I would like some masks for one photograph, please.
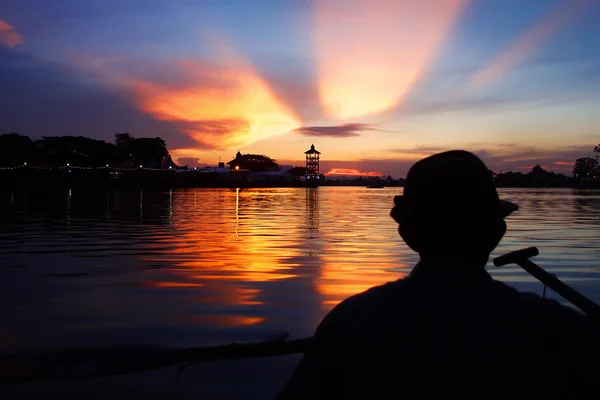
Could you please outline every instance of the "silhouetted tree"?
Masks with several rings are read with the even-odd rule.
[[[0,134],[0,165],[7,166],[13,166],[22,165],[27,162],[31,163],[36,161],[37,153],[37,149],[35,143],[29,137],[21,135],[17,133]]]
[[[577,159],[573,171],[573,177],[579,180],[598,181],[600,173],[598,160],[596,158],[586,157],[581,158]]]
[[[114,136],[117,149],[120,158],[122,162],[135,166],[142,165],[161,166],[168,158],[169,154],[164,140],[159,137],[153,138],[134,138],[128,133],[116,133]]]
[[[238,152],[235,159],[227,163],[230,167],[235,169],[237,165],[241,169],[245,169],[253,172],[270,171],[278,171],[280,168],[278,164],[272,159],[264,155],[250,154],[246,154],[242,155],[238,150]]]
[[[164,140],[159,137],[154,138],[136,138],[133,142],[133,155],[135,163],[144,165],[151,163],[159,164],[160,165],[165,162],[169,154]]]
[[[532,168],[531,175],[532,179],[533,177],[533,181],[539,184],[543,184],[551,181],[551,176],[549,172],[543,169],[540,165],[537,165]]]
[[[81,136],[58,136],[56,137],[44,137],[36,142],[41,154],[40,159],[41,163],[50,166],[58,166],[68,164],[82,166],[97,167],[116,162],[117,158],[116,146],[105,141],[88,138]]]

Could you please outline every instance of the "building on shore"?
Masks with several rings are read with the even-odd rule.
[[[314,144],[311,144],[311,148],[305,152],[305,167],[307,172],[305,177],[306,181],[312,185],[318,185],[320,178],[321,180],[320,169],[320,157],[321,153],[317,150],[315,148]]]
[[[308,151],[305,151],[306,163],[306,168],[308,172],[307,176],[308,175],[313,175],[318,176],[320,172],[319,173],[320,163],[320,152],[316,150],[313,143]]]
[[[227,174],[230,172],[230,168],[225,166],[225,162],[219,162],[217,167],[210,166],[198,167],[194,169],[201,172],[213,173],[222,174]]]

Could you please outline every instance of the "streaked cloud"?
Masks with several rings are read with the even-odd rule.
[[[222,149],[239,148],[260,140],[291,131],[299,127],[300,123],[294,113],[278,100],[264,80],[250,67],[241,63],[218,66],[196,62],[182,62],[175,66],[178,75],[187,77],[188,84],[184,85],[155,82],[133,78],[127,80],[124,84],[134,92],[134,102],[139,108],[160,120],[171,122],[181,131],[187,134],[205,148]]]
[[[469,86],[479,86],[489,84],[503,77],[528,57],[547,40],[561,29],[574,20],[579,13],[584,9],[586,5],[591,4],[593,0],[562,0],[546,14],[541,21],[525,31],[502,52],[485,66],[474,74],[469,81]]]
[[[161,136],[166,140],[169,148],[188,147],[195,143],[191,138],[179,132],[166,122],[158,121],[132,105],[122,93],[98,84],[88,76],[80,74],[72,68],[51,61],[39,59],[24,52],[11,50],[0,45],[0,125],[0,132],[16,132],[36,138],[43,136],[68,135],[81,135],[113,142],[113,132],[129,132],[136,136]]]
[[[333,168],[323,175],[330,176],[337,176],[335,175],[344,176],[358,176],[356,177],[362,176],[369,177],[382,176],[383,173],[371,171],[369,172],[364,171],[360,171],[356,169],[346,168]]]
[[[308,126],[295,129],[294,132],[308,136],[331,137],[348,137],[359,136],[361,132],[375,129],[372,125],[357,123],[328,126]]]
[[[567,166],[574,166],[575,163],[573,162],[557,161],[556,161],[552,163],[556,165]]]
[[[0,43],[12,48],[24,42],[23,36],[15,30],[15,28],[3,20],[0,20]]]
[[[498,146],[491,146],[487,149],[483,150],[471,150],[480,156],[490,169],[496,172],[503,171],[516,171],[529,172],[535,165],[539,165],[543,168],[550,171],[559,172],[570,175],[572,171],[574,163],[577,158],[586,156],[593,149],[593,145],[574,146],[570,146],[562,148],[550,148],[543,146],[519,146],[502,148]]]
[[[321,103],[328,116],[343,120],[350,118],[382,113],[395,107],[400,103],[426,70],[449,31],[451,26],[467,1],[460,0],[380,1],[356,0],[352,2],[332,1],[317,1],[314,8],[314,38],[317,55],[318,82]]]

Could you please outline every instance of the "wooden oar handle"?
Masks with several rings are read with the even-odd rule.
[[[497,267],[512,263],[516,263],[518,265],[531,275],[549,287],[561,296],[573,304],[588,315],[588,316],[596,321],[600,322],[600,306],[557,278],[528,259],[539,254],[538,248],[532,247],[508,253],[493,260],[494,264]]]
[[[498,257],[493,260],[494,265],[497,267],[513,263],[517,263],[522,260],[537,256],[539,253],[538,248],[534,247],[527,248],[511,252]]]

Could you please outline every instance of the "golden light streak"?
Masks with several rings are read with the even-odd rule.
[[[333,168],[328,172],[323,175],[330,176],[338,175],[351,176],[369,176],[367,177],[383,176],[383,174],[378,172],[363,172],[356,169],[342,168]]]
[[[397,280],[406,275],[383,270],[375,271],[365,271],[357,270],[355,266],[344,267],[338,263],[336,266],[327,264],[323,267],[322,275],[319,279],[317,288],[320,294],[323,298],[323,304],[333,307],[348,297],[361,293],[373,287]]]
[[[345,119],[388,111],[399,104],[425,71],[448,32],[450,27],[467,1],[461,0],[380,1],[357,0],[352,2],[334,1],[316,1],[314,38],[316,47],[320,100],[327,114],[334,118]]]
[[[254,325],[262,322],[266,319],[262,317],[258,317],[239,315],[199,315],[195,316],[188,316],[185,320],[186,322],[191,323],[202,325],[214,325],[236,327]]]
[[[324,258],[325,262],[321,269],[321,273],[317,283],[317,290],[322,297],[322,303],[329,309],[348,297],[365,291],[373,287],[397,280],[403,277],[408,273],[408,269],[399,273],[397,268],[408,268],[407,264],[400,263],[392,257],[386,257],[378,247],[378,243],[369,243],[357,240],[352,234],[348,234],[343,244],[339,244],[342,248],[337,253],[332,251]],[[356,248],[363,248],[364,254],[356,254],[351,251]],[[373,260],[377,260],[377,268],[372,268]],[[369,252],[369,256],[364,255]]]
[[[527,30],[521,35],[503,52],[475,74],[469,81],[469,86],[475,86],[486,85],[500,79],[532,53],[546,40],[574,19],[577,14],[580,13],[586,4],[590,3],[590,0],[562,0],[556,7],[552,8],[540,22]]]
[[[553,164],[557,165],[566,166],[573,166],[576,164],[573,162],[558,161],[554,161]]]
[[[159,257],[146,257],[145,262],[173,265],[167,276],[151,271],[148,286],[164,289],[175,288],[185,288],[189,301],[210,305],[245,307],[251,314],[264,304],[260,299],[264,283],[295,278],[299,264],[292,259],[302,254],[294,238],[280,244],[273,240],[273,234],[279,229],[298,229],[298,242],[301,236],[299,232],[304,226],[303,215],[290,216],[285,220],[292,225],[280,226],[280,220],[267,218],[255,209],[257,196],[269,198],[269,191],[235,190],[208,190],[173,193],[172,203],[174,236]],[[265,318],[211,313],[211,315],[193,316],[195,322],[231,326],[237,326],[261,323]],[[220,203],[222,208],[215,210],[214,203]]]
[[[24,42],[23,36],[16,31],[13,26],[2,20],[0,20],[0,43],[12,48]]]
[[[152,281],[150,282],[146,282],[144,286],[148,287],[163,288],[174,288],[195,287],[199,287],[203,285],[199,283],[189,282],[184,282],[162,281]]]
[[[199,142],[209,147],[223,149],[231,149],[245,146],[259,140],[266,139],[298,128],[300,124],[290,111],[277,100],[266,83],[252,70],[237,66],[233,68],[214,70],[205,78],[214,85],[207,85],[201,82],[184,88],[175,88],[162,84],[144,81],[133,81],[133,87],[137,96],[136,103],[144,111],[161,120],[182,123],[182,130]],[[205,68],[199,65],[200,71]]]

